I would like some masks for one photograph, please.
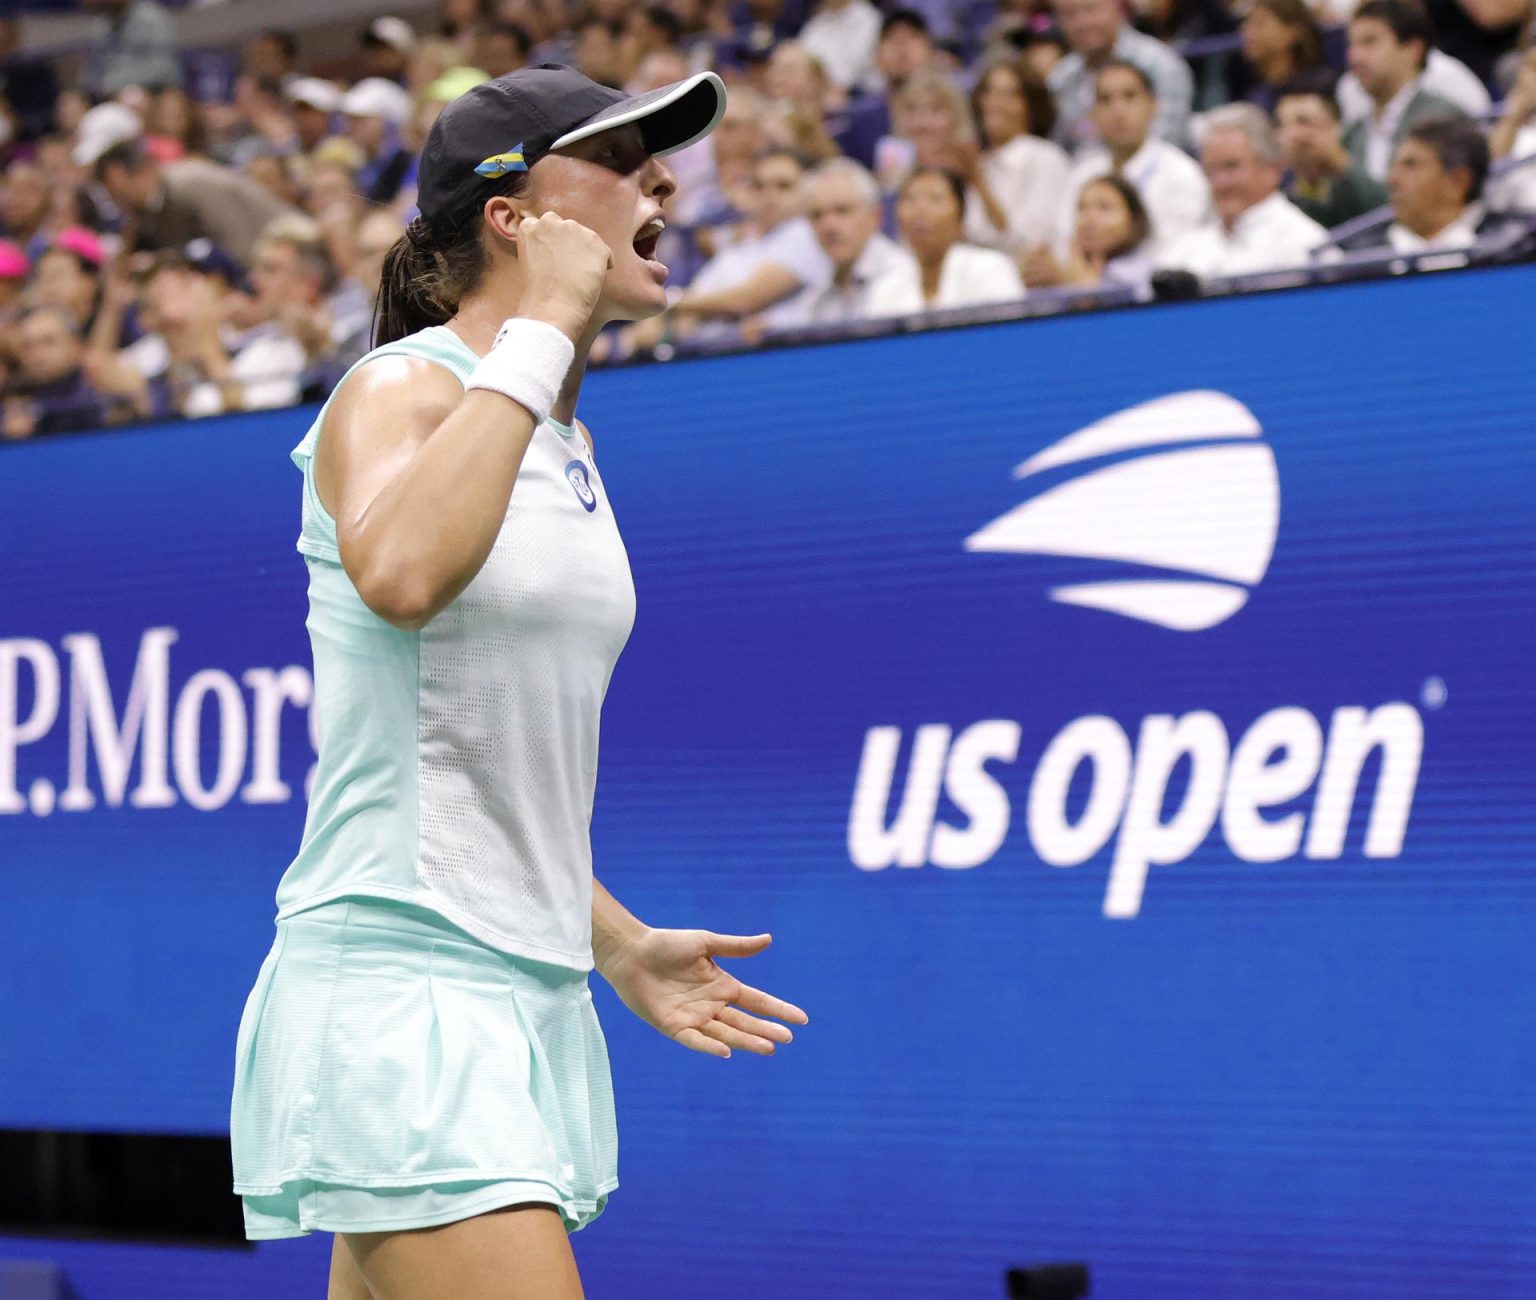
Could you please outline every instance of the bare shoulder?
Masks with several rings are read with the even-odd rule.
[[[384,425],[414,424],[416,416],[436,412],[438,422],[462,400],[464,390],[459,380],[441,364],[416,357],[392,355],[377,358],[354,370],[335,392],[327,419],[327,428],[365,422]]]
[[[458,379],[441,365],[419,358],[391,355],[373,360],[353,371],[337,390],[327,411],[315,459],[316,488],[325,507],[342,529],[357,521],[382,486],[399,470],[463,399],[464,391]]]

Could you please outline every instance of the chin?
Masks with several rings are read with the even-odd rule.
[[[657,286],[654,291],[646,295],[643,303],[637,303],[634,316],[635,320],[646,319],[659,315],[666,310],[668,303],[664,287]]]
[[[660,315],[668,306],[665,286],[647,278],[634,281],[611,294],[613,318],[618,320],[639,321]]]

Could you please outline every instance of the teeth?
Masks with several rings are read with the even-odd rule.
[[[641,229],[636,239],[645,238],[653,234],[659,236],[665,229],[665,221],[659,215],[650,219]]]

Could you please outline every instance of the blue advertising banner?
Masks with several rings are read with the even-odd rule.
[[[599,988],[619,1102],[622,1189],[576,1245],[591,1295],[998,1297],[1008,1265],[1085,1261],[1098,1297],[1525,1297],[1536,1269],[1536,751],[1536,685],[1527,650],[1536,624],[1536,390],[1523,324],[1536,270],[1517,268],[959,330],[596,373],[581,403],[635,570],[640,614],[608,695],[594,829],[597,875],[646,921],[776,937],[740,974],[807,1007],[813,1022],[772,1060],[713,1061],[663,1041]],[[272,890],[298,845],[314,751],[297,474],[286,457],[314,414],[305,410],[16,445],[0,461],[0,1126],[223,1133],[239,1009],[271,936]]]

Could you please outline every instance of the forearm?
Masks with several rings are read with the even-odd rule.
[[[218,388],[224,412],[233,412],[247,409],[245,384],[233,376],[231,360],[215,330],[202,343],[201,367],[208,381]]]
[[[980,200],[989,224],[999,233],[1009,233],[1009,218],[1007,210],[998,200],[979,169],[972,183]]]
[[[784,299],[800,289],[801,281],[791,270],[770,262],[762,267],[743,283],[713,292],[699,293],[685,292],[677,303],[677,311],[699,317],[723,317],[734,320],[755,314]]]
[[[1489,134],[1489,149],[1492,158],[1496,161],[1509,157],[1513,151],[1516,138],[1530,111],[1528,107],[1521,103],[1513,103],[1506,106],[1504,114],[1491,130]]]
[[[120,342],[124,311],[116,302],[109,301],[103,303],[90,329],[86,342],[88,350],[107,358],[115,356]]]
[[[749,297],[743,293],[740,287],[704,293],[685,292],[675,305],[675,310],[680,314],[703,318],[722,318],[734,320],[751,313],[754,309]]]
[[[606,976],[614,959],[649,928],[620,904],[604,886],[594,878],[592,908],[592,941],[594,960],[598,970]]]

